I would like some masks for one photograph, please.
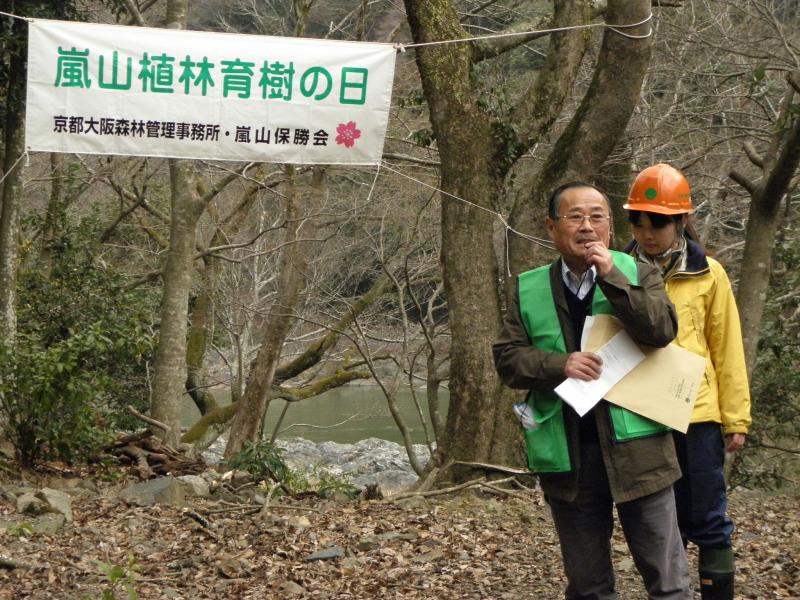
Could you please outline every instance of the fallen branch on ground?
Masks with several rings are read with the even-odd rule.
[[[530,470],[514,467],[476,462],[454,461],[453,464],[461,465],[481,469],[524,475],[528,475],[532,474]]]
[[[30,570],[38,568],[34,565],[32,565],[23,561],[16,560],[6,556],[0,555],[0,568],[9,570],[20,569],[26,569]]]

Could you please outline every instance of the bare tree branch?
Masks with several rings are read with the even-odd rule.
[[[729,173],[730,178],[732,179],[752,195],[756,192],[756,187],[754,183],[742,173],[735,169],[731,169]]]

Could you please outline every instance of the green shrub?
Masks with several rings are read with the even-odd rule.
[[[108,564],[98,560],[94,561],[100,571],[106,580],[107,584],[102,593],[101,600],[118,600],[117,592],[121,591],[125,593],[125,597],[129,600],[138,600],[138,594],[135,589],[136,576],[140,569],[137,561],[133,554],[129,554],[127,558],[127,564],[125,567],[118,565]]]
[[[289,474],[289,469],[283,459],[281,450],[266,440],[262,440],[256,443],[245,441],[242,450],[226,462],[228,468],[244,471],[250,474],[255,481],[267,481],[284,482]]]
[[[147,293],[126,291],[125,277],[109,268],[100,258],[97,244],[99,224],[91,218],[66,229],[49,246],[51,256],[47,270],[33,260],[25,260],[26,268],[20,274],[17,336],[12,345],[0,345],[0,414],[5,434],[15,446],[20,463],[28,467],[48,458],[81,463],[89,460],[114,428],[130,425],[124,408],[128,403],[145,410],[148,396],[146,371],[153,345],[149,325],[153,302]]]
[[[284,490],[290,494],[312,493],[327,497],[335,493],[341,493],[351,498],[355,497],[358,489],[352,485],[350,475],[335,475],[316,465],[309,474],[289,468],[283,459],[282,450],[264,439],[257,443],[245,442],[243,449],[225,463],[228,468],[244,471],[250,474],[255,481],[270,481],[282,483]]]
[[[796,294],[800,284],[800,246],[796,240],[783,240],[776,244],[773,269],[758,347],[758,355],[751,383],[753,424],[749,432],[745,448],[735,454],[730,479],[731,484],[771,490],[783,489],[796,492],[800,487],[800,448],[797,441],[800,437],[800,317],[800,297]]]
[[[19,335],[15,348],[5,344],[0,347],[0,408],[4,412],[6,433],[16,449],[19,461],[24,466],[32,466],[43,459],[58,459],[70,462],[85,462],[107,437],[96,419],[95,408],[99,402],[100,391],[106,386],[107,374],[84,369],[84,359],[92,354],[107,352],[113,342],[95,328],[81,332],[60,343],[45,347],[40,346],[37,340],[27,335]]]

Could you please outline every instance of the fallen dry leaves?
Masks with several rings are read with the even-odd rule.
[[[0,570],[0,599],[96,599],[113,590],[117,598],[127,598],[122,584],[129,581],[141,599],[259,599],[284,598],[355,599],[554,599],[562,597],[564,584],[558,546],[546,505],[537,491],[526,499],[471,494],[399,501],[339,502],[310,498],[274,501],[267,513],[243,515],[243,511],[219,501],[192,499],[190,508],[209,522],[210,529],[175,507],[133,508],[115,500],[112,494],[80,496],[73,501],[74,523],[51,536],[17,537],[0,532],[0,554],[43,568]],[[796,497],[733,493],[730,511],[737,524],[736,545],[739,572],[737,597],[752,599],[800,598],[800,508]],[[630,600],[646,597],[618,528],[613,543],[620,595]],[[96,561],[126,569],[130,556],[139,572],[113,586]],[[15,507],[2,500],[0,514],[10,515]],[[322,550],[336,558],[306,560]],[[690,551],[691,564],[696,565],[696,552]]]

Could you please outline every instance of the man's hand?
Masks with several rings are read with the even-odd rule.
[[[746,434],[742,433],[734,433],[726,435],[726,452],[731,453],[735,452],[743,448],[745,444]]]
[[[602,359],[596,354],[589,352],[572,352],[568,357],[564,369],[564,374],[569,378],[574,378],[586,381],[595,380],[599,378],[602,370]]]
[[[609,273],[613,266],[613,259],[607,247],[600,241],[594,241],[583,244],[586,250],[585,260],[588,267],[595,266],[597,272],[600,277],[604,277]]]

